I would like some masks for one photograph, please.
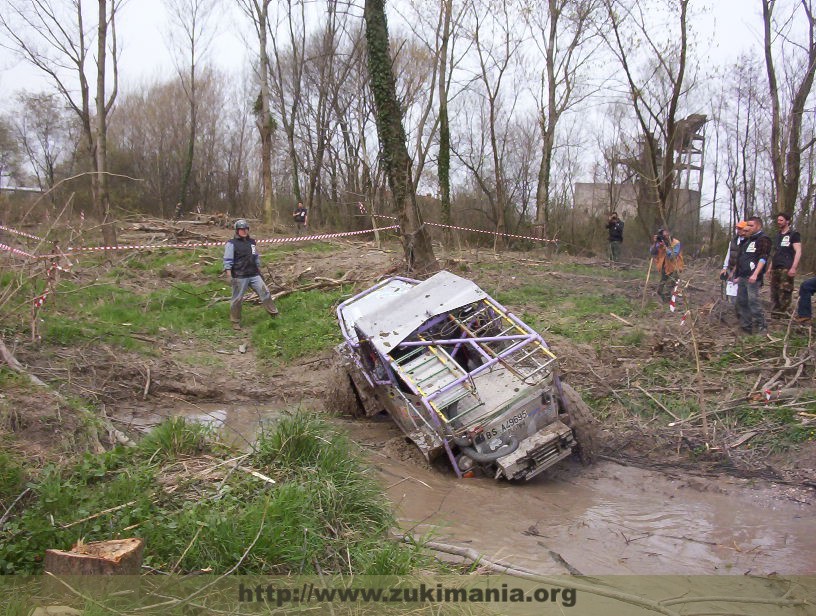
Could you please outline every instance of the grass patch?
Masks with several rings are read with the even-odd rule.
[[[164,571],[193,571],[207,565],[217,574],[233,566],[256,537],[257,541],[237,573],[331,573],[351,570],[361,574],[407,574],[430,563],[416,547],[392,543],[384,535],[394,522],[385,496],[362,461],[357,448],[306,410],[287,417],[262,434],[252,455],[241,463],[277,480],[274,486],[234,467],[234,461],[218,465],[238,454],[208,440],[205,428],[176,419],[159,426],[135,448],[118,448],[102,455],[87,455],[68,470],[47,466],[32,483],[32,501],[0,531],[0,573],[39,573],[45,548],[67,549],[80,538],[87,542],[134,535],[145,539],[145,564]],[[8,463],[2,473],[17,490],[23,478]],[[78,521],[113,507],[117,509],[83,522]]]
[[[281,314],[277,319],[270,319],[260,307],[253,315],[246,315],[246,321],[252,328],[252,341],[258,357],[263,360],[281,360],[286,362],[328,349],[340,342],[341,337],[334,308],[348,293],[348,289],[325,291],[315,290],[292,294],[281,299],[278,303]]]

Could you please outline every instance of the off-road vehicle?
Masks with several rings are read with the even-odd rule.
[[[444,270],[422,282],[404,277],[390,277],[342,303],[336,310],[344,340],[338,347],[338,371],[329,398],[330,404],[370,416],[385,410],[430,462],[444,453],[459,477],[479,471],[513,480],[532,478],[574,452],[586,463],[591,462],[593,424],[589,409],[574,390],[558,378],[557,359],[541,336],[472,282]]]

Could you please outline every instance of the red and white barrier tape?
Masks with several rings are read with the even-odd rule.
[[[669,308],[671,312],[676,312],[676,301],[677,293],[679,285],[679,280],[675,286],[672,292],[671,299],[669,304]]]
[[[66,249],[66,253],[71,253],[130,250],[173,248],[191,248],[221,246],[225,245],[226,241],[165,244],[128,245],[82,247],[76,248],[70,247]],[[356,231],[320,234],[306,236],[262,239],[256,239],[257,244],[270,244],[291,243],[303,241],[328,239],[372,233],[376,231],[382,231],[398,229],[398,225]],[[40,258],[52,258],[59,255],[41,255]]]
[[[43,239],[35,235],[31,234],[1,225],[0,226],[0,230],[9,232],[10,233],[21,236],[40,241],[44,241]]]
[[[506,233],[463,227],[430,222],[425,222],[426,225],[439,227],[485,234],[520,239],[525,239],[534,241],[556,243],[558,242],[558,240],[542,238]],[[397,220],[397,217],[382,215],[374,215],[375,218],[385,218],[395,220]]]
[[[23,257],[36,259],[37,256],[18,249],[12,247],[2,243],[0,243],[0,250],[10,252],[11,254],[23,256]]]

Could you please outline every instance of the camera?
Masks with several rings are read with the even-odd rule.
[[[664,242],[664,238],[663,233],[664,235],[664,230],[661,228],[656,231],[655,238],[656,243],[662,243]]]

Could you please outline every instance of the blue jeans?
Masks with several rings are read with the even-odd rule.
[[[805,281],[800,285],[799,292],[799,297],[797,309],[797,315],[803,317],[812,317],[812,309],[811,298],[814,293],[816,293],[816,277]]]
[[[232,278],[232,297],[230,303],[230,316],[232,321],[240,324],[242,300],[244,295],[250,286],[258,295],[262,303],[266,303],[270,299],[271,295],[263,280],[260,275],[256,275],[249,278]]]
[[[764,313],[759,294],[762,285],[759,281],[755,283],[750,283],[747,278],[739,278],[738,285],[738,290],[736,306],[740,321],[740,325],[744,330],[758,332],[766,330],[767,326]]]

